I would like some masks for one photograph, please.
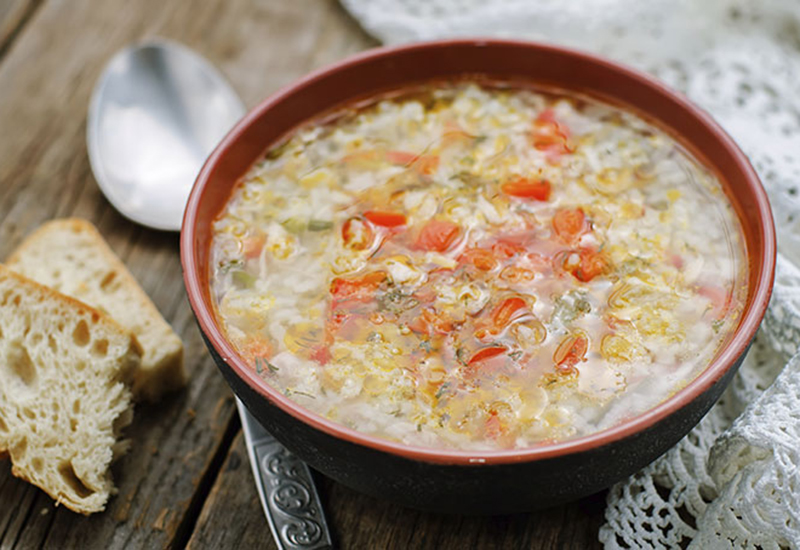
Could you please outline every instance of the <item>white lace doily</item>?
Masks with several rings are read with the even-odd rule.
[[[757,549],[800,548],[800,323],[800,0],[601,0],[565,2],[558,0],[340,0],[369,32],[387,44],[457,36],[500,36],[540,40],[599,53],[654,74],[708,110],[736,140],[754,164],[770,196],[778,232],[779,254],[774,297],[752,350],[726,394],[697,427],[669,452],[609,492],[605,523],[598,536],[606,548],[750,548]]]

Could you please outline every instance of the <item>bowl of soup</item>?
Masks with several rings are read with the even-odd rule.
[[[421,509],[470,513],[508,513],[553,505],[601,490],[649,463],[684,436],[716,401],[744,357],[768,304],[774,271],[775,235],[767,197],[745,155],[707,114],[648,76],[591,55],[539,44],[496,40],[453,40],[374,50],[316,72],[266,99],[238,123],[208,159],[190,195],[180,240],[187,293],[208,347],[229,385],[265,427],[309,465],[357,490]]]

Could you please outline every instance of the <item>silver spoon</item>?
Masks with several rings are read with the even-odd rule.
[[[87,138],[90,162],[99,187],[114,207],[132,221],[157,229],[175,231],[180,229],[185,205],[193,183],[206,157],[245,111],[240,99],[220,74],[204,59],[187,48],[172,42],[153,41],[132,46],[120,52],[110,61],[94,90],[88,113]],[[260,499],[278,548],[305,549],[331,548],[332,544],[319,499],[307,466],[292,455],[268,433],[237,399],[237,406]],[[286,490],[295,496],[287,503]]]

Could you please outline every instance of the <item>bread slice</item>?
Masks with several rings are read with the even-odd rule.
[[[133,390],[135,398],[154,400],[166,391],[181,387],[187,382],[183,364],[183,347],[181,341],[124,265],[112,251],[92,224],[82,219],[62,219],[48,222],[26,238],[5,262],[8,267],[29,278],[79,300],[107,314],[121,325],[135,334],[144,351],[141,365],[134,377]]]
[[[0,265],[0,454],[10,454],[14,474],[40,487],[58,502],[75,511],[87,514],[103,510],[113,488],[109,467],[114,456],[124,450],[124,444],[117,441],[118,431],[132,420],[131,393],[127,385],[140,360],[141,350],[135,338],[111,319],[88,306],[16,274]]]

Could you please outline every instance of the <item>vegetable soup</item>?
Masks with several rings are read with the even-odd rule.
[[[741,227],[718,179],[665,132],[631,112],[581,96],[476,82],[440,83],[338,111],[321,122],[306,123],[244,174],[213,226],[211,287],[217,314],[230,342],[264,380],[307,408],[358,431],[414,445],[459,449],[519,448],[584,435],[610,427],[659,404],[702,372],[737,326],[747,292],[747,264]]]

